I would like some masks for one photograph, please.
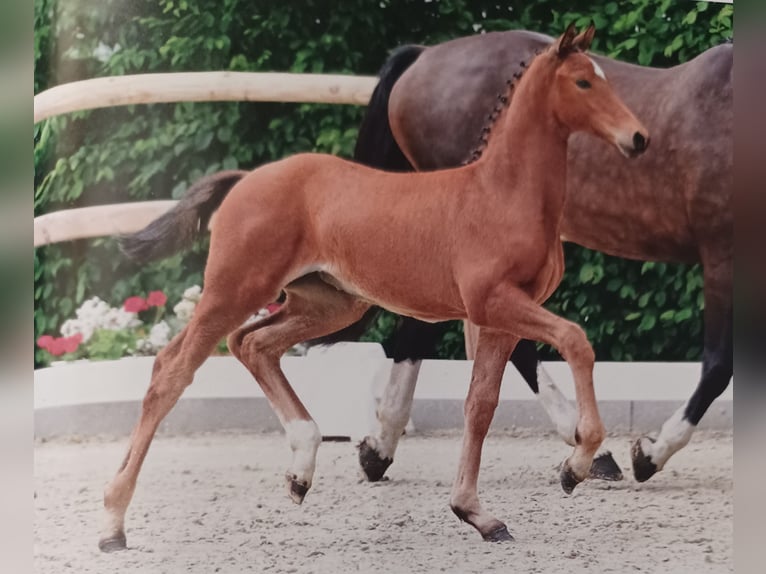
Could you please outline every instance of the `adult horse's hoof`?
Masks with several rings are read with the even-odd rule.
[[[659,470],[656,464],[652,461],[650,457],[645,454],[641,445],[641,437],[632,444],[631,453],[634,477],[639,482],[645,482],[655,474]],[[655,440],[650,437],[644,437],[654,444]]]
[[[567,459],[562,465],[560,473],[560,480],[562,488],[566,494],[571,494],[576,486],[583,480],[578,478],[571,467]]]
[[[624,477],[620,468],[614,459],[611,452],[607,451],[595,458],[594,458],[588,478],[609,481],[621,481]]]
[[[117,534],[118,535],[103,539],[99,540],[99,549],[103,552],[108,553],[127,549],[126,542],[126,538],[124,533]]]
[[[359,456],[359,463],[364,474],[367,480],[371,482],[376,482],[382,479],[387,469],[394,461],[390,458],[381,458],[376,449],[369,444],[370,438],[365,436],[365,439],[358,444]]]
[[[300,505],[303,501],[311,485],[306,481],[298,480],[296,475],[288,472],[286,475],[286,479],[288,490],[288,495],[294,503]]]
[[[514,539],[507,529],[506,525],[501,525],[487,533],[482,535],[484,540],[490,542],[497,542],[514,541]]]

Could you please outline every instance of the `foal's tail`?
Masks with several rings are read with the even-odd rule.
[[[171,209],[139,231],[119,238],[120,249],[130,258],[139,262],[145,262],[170,256],[190,246],[194,240],[205,232],[211,217],[233,186],[249,172],[242,170],[231,170],[218,172],[204,177],[192,185],[181,200]]]

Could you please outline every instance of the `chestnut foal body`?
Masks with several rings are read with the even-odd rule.
[[[450,503],[454,512],[490,540],[511,539],[504,524],[482,509],[476,492],[481,449],[497,404],[500,382],[508,358],[520,337],[543,341],[559,350],[573,370],[579,415],[575,450],[562,467],[561,484],[568,493],[585,477],[605,434],[592,389],[593,352],[582,329],[540,306],[558,285],[564,269],[559,229],[566,188],[567,139],[573,131],[588,131],[633,156],[643,151],[649,139],[645,129],[620,101],[585,52],[593,37],[593,27],[576,37],[571,25],[562,37],[532,62],[482,159],[468,166],[438,172],[399,174],[381,172],[330,156],[303,154],[264,166],[241,178],[240,172],[213,176],[196,183],[174,209],[122,243],[128,254],[157,257],[193,238],[218,204],[201,300],[189,325],[157,356],[150,385],[123,464],[105,491],[106,526],[99,545],[104,551],[125,548],[124,517],[155,430],[221,338],[229,334],[229,349],[253,374],[285,428],[294,459],[286,476],[289,496],[300,504],[311,485],[317,449],[322,437],[280,368],[280,355],[295,343],[328,334],[356,321],[373,304],[427,321],[467,318],[479,327],[476,361],[466,402],[464,442]],[[255,323],[240,327],[255,310],[277,297],[282,288],[288,296],[279,311]],[[257,250],[259,265],[250,264]]]

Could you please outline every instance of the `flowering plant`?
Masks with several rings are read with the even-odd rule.
[[[105,359],[117,359],[121,357],[154,355],[162,348],[188,323],[201,296],[201,288],[195,285],[186,289],[181,299],[173,308],[173,314],[166,315],[167,296],[161,291],[150,292],[147,297],[135,296],[127,298],[119,308],[112,307],[97,296],[87,300],[76,310],[76,317],[64,322],[60,330],[61,336],[44,335],[38,338],[37,345],[46,351],[50,360]],[[262,309],[251,321],[274,311],[277,307],[270,305],[268,309]],[[227,352],[224,340],[217,348],[218,352]]]
[[[76,317],[65,321],[60,330],[61,336],[44,335],[38,338],[37,345],[46,351],[50,360],[56,359],[70,361],[80,359],[103,360],[120,358],[126,356],[141,356],[154,355],[161,349],[189,322],[201,297],[201,289],[197,284],[185,290],[181,299],[172,309],[173,314],[166,316],[167,296],[161,291],[150,292],[146,298],[139,296],[128,297],[119,308],[112,307],[97,296],[85,301],[76,311]],[[276,311],[280,305],[274,302],[249,319],[249,323]],[[225,340],[221,340],[217,348],[218,353],[228,353]],[[305,351],[302,346],[296,346],[291,352],[300,354]]]

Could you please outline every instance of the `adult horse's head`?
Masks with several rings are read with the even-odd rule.
[[[593,24],[578,35],[571,23],[564,34],[539,57],[555,68],[555,78],[550,93],[552,109],[557,120],[572,132],[577,131],[588,132],[607,141],[618,148],[622,154],[628,157],[636,157],[645,151],[649,144],[649,135],[647,130],[613,91],[607,78],[600,66],[586,54],[591,44],[595,31]]]

